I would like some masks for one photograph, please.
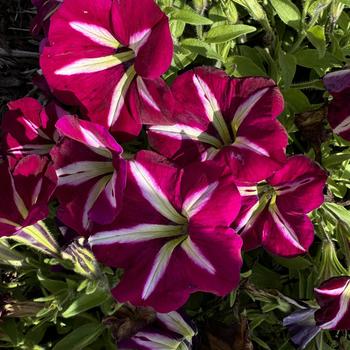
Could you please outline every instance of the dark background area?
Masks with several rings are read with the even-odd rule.
[[[38,57],[39,43],[31,36],[30,29],[30,24],[32,19],[36,13],[36,9],[32,4],[30,0],[0,0],[0,118],[6,109],[6,104],[11,100],[17,99],[26,96],[31,96],[35,95],[36,89],[32,82],[32,78],[38,68]]]

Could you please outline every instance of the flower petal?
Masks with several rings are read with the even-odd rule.
[[[327,178],[325,171],[317,164],[304,156],[294,156],[289,158],[286,164],[278,171],[274,175],[268,179],[268,183],[273,186],[277,194],[277,204],[281,211],[291,213],[307,213],[319,207],[324,201],[323,189]]]

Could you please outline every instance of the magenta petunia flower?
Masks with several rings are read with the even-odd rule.
[[[326,75],[323,80],[324,84],[326,88],[333,97],[333,99],[330,103],[328,107],[328,118],[329,122],[335,133],[341,136],[346,140],[350,140],[350,107],[348,102],[350,97],[350,69],[333,72]]]
[[[149,141],[151,146],[161,154],[181,164],[185,164],[195,159],[223,159],[231,168],[233,174],[237,180],[254,182],[262,180],[269,176],[285,162],[285,148],[287,144],[287,134],[276,118],[283,111],[283,99],[276,85],[272,80],[260,77],[237,79],[230,78],[222,71],[210,68],[196,68],[177,77],[171,87],[176,103],[175,111],[171,120],[165,117],[163,122],[155,120],[149,129]]]
[[[260,183],[257,187],[251,186],[238,186],[242,197],[242,205],[243,209],[233,225],[236,231],[240,233],[244,243],[244,250],[250,250],[262,246],[270,252],[280,256],[293,256],[305,253],[313,241],[314,229],[311,221],[306,214],[320,206],[324,202],[323,190],[327,177],[326,173],[315,163],[303,156],[293,156],[288,159],[287,163],[264,183]]]
[[[0,163],[0,179],[2,200],[0,202],[0,236],[9,236],[19,232],[26,227],[30,226],[47,217],[49,211],[48,207],[48,203],[55,189],[57,180],[54,169],[47,158],[36,155],[30,155],[20,159],[11,170],[6,162]]]
[[[350,330],[350,277],[346,276],[332,278],[322,283],[320,287],[314,290],[317,301],[320,306],[320,309],[316,311],[315,316],[316,322],[320,327],[321,329],[340,330]]]
[[[58,135],[55,129],[55,124],[58,118],[68,113],[52,101],[44,108],[36,99],[26,97],[15,101],[10,102],[8,105],[9,111],[5,113],[1,125],[1,129],[3,133],[3,138],[4,150],[7,155],[18,159],[30,154],[48,155],[58,138]]]
[[[82,112],[92,120],[117,133],[121,136],[138,134],[141,127],[139,117],[132,112],[133,107],[130,103],[130,91],[136,89],[145,99],[151,99],[147,89],[147,79],[157,79],[167,70],[171,62],[173,51],[173,45],[169,28],[168,19],[153,0],[99,0],[65,0],[57,12],[52,16],[50,29],[48,37],[49,43],[41,56],[41,66],[47,80],[57,97],[67,104],[79,104],[82,108]]]
[[[58,186],[56,194],[61,205],[56,216],[64,223],[81,234],[86,235],[91,230],[93,222],[104,224],[112,222],[120,210],[126,179],[126,162],[121,158],[122,148],[104,127],[91,122],[81,120],[74,116],[64,116],[55,124],[59,132],[64,137],[51,152],[52,157],[58,178]]]
[[[100,230],[90,237],[89,241],[98,260],[109,266],[123,268],[124,275],[121,281],[111,292],[119,302],[129,301],[133,304],[151,306],[160,312],[168,312],[177,309],[185,303],[191,293],[198,291],[211,292],[218,295],[225,295],[238,285],[242,261],[240,251],[242,243],[240,237],[229,227],[239,211],[240,205],[240,197],[233,180],[232,176],[224,176],[218,164],[209,162],[194,164],[184,169],[177,168],[167,162],[163,157],[148,151],[142,151],[137,154],[136,159],[128,162],[128,178],[122,211],[114,223]]]
[[[193,339],[196,333],[192,326],[176,311],[173,311],[169,313],[157,313],[155,321],[150,325],[138,332],[129,339],[122,340],[118,344],[118,349],[123,350],[171,350],[175,349],[184,350],[191,350]]]

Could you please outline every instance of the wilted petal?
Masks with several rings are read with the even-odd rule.
[[[156,349],[169,350],[173,349],[184,350],[191,350],[193,339],[196,333],[192,327],[178,312],[173,311],[168,313],[157,313],[154,321],[149,325],[145,327],[130,338],[118,342],[118,349],[125,350],[129,349],[146,350],[152,350]]]
[[[338,94],[343,92],[350,88],[350,69],[345,69],[326,74],[323,79],[323,82],[327,90],[332,94]]]
[[[27,226],[18,231],[11,238],[18,242],[23,243],[33,248],[55,257],[59,256],[60,252],[59,247],[54,237],[50,232],[46,225],[41,221],[39,221],[33,225]]]
[[[316,309],[309,308],[295,312],[283,319],[283,326],[287,327],[292,339],[293,343],[299,346],[303,350],[316,336],[322,329],[317,325],[314,317]]]

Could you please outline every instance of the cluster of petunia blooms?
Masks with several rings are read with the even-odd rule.
[[[58,254],[60,248],[43,223],[49,212],[49,200],[58,200],[57,218],[79,236],[85,237],[96,259],[103,264],[125,270],[122,279],[111,291],[117,301],[152,307],[158,312],[158,321],[164,325],[150,331],[144,330],[134,336],[126,347],[145,349],[190,349],[194,331],[176,311],[185,304],[191,293],[200,291],[225,296],[238,286],[242,264],[242,252],[262,247],[272,254],[285,257],[292,257],[306,253],[313,240],[314,228],[307,214],[322,204],[326,173],[314,162],[302,155],[286,157],[288,135],[277,119],[284,107],[282,95],[273,80],[261,77],[233,79],[220,70],[208,67],[199,67],[180,74],[169,87],[160,76],[169,69],[173,53],[173,46],[168,19],[153,0],[67,0],[38,2],[40,16],[34,28],[48,18],[54,10],[42,49],[40,62],[50,101],[44,106],[30,97],[11,102],[2,122],[4,160],[0,166],[1,186],[4,200],[0,202],[0,234],[34,245],[47,253]],[[342,277],[325,282],[316,292],[320,307],[316,312],[316,323],[325,329],[350,329],[350,278]],[[340,119],[339,108],[343,114],[342,93],[333,88],[334,97],[329,115],[336,115],[335,130],[343,136],[349,135],[349,117]],[[146,130],[149,149],[130,154],[122,148],[142,131]],[[344,84],[350,86],[349,77]]]

